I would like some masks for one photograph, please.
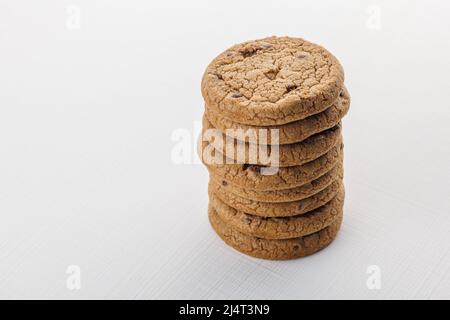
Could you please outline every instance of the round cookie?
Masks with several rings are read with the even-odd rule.
[[[221,185],[215,184],[210,181],[209,186],[209,192],[214,194],[222,201],[234,209],[258,216],[267,217],[288,217],[306,213],[319,207],[325,204],[335,197],[341,187],[342,182],[339,180],[334,182],[329,186],[315,194],[303,199],[289,202],[263,202],[247,199],[226,191]]]
[[[212,227],[225,243],[237,250],[245,254],[258,258],[274,260],[284,260],[298,258],[312,254],[324,248],[334,240],[339,230],[342,223],[342,214],[340,214],[334,222],[323,230],[301,237],[289,239],[272,240],[246,235],[231,227],[222,220],[221,220],[212,206],[209,206],[208,213],[210,223]]]
[[[284,167],[280,167],[276,173],[272,175],[266,175],[262,174],[261,170],[263,166],[243,164],[210,164],[204,163],[210,173],[221,178],[230,184],[249,189],[260,191],[268,191],[289,189],[297,187],[307,183],[321,176],[330,170],[338,163],[342,162],[343,146],[341,139],[337,145],[324,155],[314,160],[299,166]]]
[[[267,143],[272,143],[271,139],[270,130],[278,130],[279,133],[278,144],[289,144],[302,141],[315,134],[330,128],[338,124],[347,113],[350,105],[350,97],[345,87],[344,87],[339,97],[335,103],[324,111],[301,120],[281,125],[264,127],[260,126],[254,126],[237,123],[210,110],[206,113],[206,117],[213,126],[231,137],[238,139],[242,139],[247,142],[256,142],[262,139],[267,139]],[[242,135],[243,131],[247,135]]]
[[[217,131],[208,120],[204,115],[203,123],[202,141],[210,142],[210,146],[217,150],[223,155],[222,159],[216,157],[211,155],[210,151],[203,149],[202,156],[203,160],[208,163],[225,163],[227,158],[233,160],[238,164],[246,164],[269,165],[283,167],[300,165],[316,159],[331,150],[341,139],[341,127],[340,123],[332,128],[326,130],[316,134],[300,142],[292,144],[278,146],[278,157],[268,157],[268,155],[273,155],[273,146],[263,146],[268,149],[261,151],[261,145],[247,143],[233,139],[231,151],[228,151],[226,145],[226,136]],[[214,141],[219,137],[220,142]]]
[[[343,179],[343,168],[342,163],[338,163],[333,169],[316,179],[301,186],[289,189],[264,191],[257,191],[240,187],[227,183],[226,181],[212,175],[210,176],[213,183],[221,185],[222,188],[227,191],[247,199],[263,202],[287,202],[299,200],[306,198],[324,189],[330,185],[335,181]]]
[[[335,221],[337,216],[342,214],[345,192],[342,186],[337,195],[331,201],[320,207],[307,213],[290,217],[279,218],[254,216],[232,208],[213,195],[210,196],[210,202],[212,206],[221,220],[232,228],[251,236],[267,239],[286,239],[304,236],[321,230],[327,227]]]
[[[343,86],[344,78],[344,72],[339,62],[332,54],[322,47],[300,38],[284,37],[270,37],[235,45],[216,57],[208,66],[203,76],[201,88],[207,107],[216,113],[227,117],[237,122],[253,125],[279,125],[302,119],[325,110],[336,100]]]

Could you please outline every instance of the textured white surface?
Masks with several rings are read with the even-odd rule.
[[[450,57],[448,6],[447,1],[226,1],[174,1],[155,4],[151,1],[22,1],[4,0],[0,1],[0,298],[172,298],[263,298],[450,298],[450,113],[449,92]],[[274,34],[300,36],[328,47],[343,63],[353,104],[344,122],[346,188],[345,222],[338,238],[329,248],[311,257],[289,262],[271,262],[246,257],[225,246],[211,230],[206,219],[207,195],[207,172],[200,164],[176,165],[171,160],[171,134],[176,127],[191,130],[203,113],[199,82],[206,64],[218,53],[237,42]],[[67,266],[78,265],[81,269],[81,290],[66,289]],[[381,271],[381,290],[369,290],[366,285],[369,265],[378,265]],[[66,28],[67,6],[73,4],[80,8],[80,29]]]

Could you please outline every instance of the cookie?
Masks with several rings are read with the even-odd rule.
[[[344,88],[336,102],[324,111],[301,120],[281,125],[265,127],[259,126],[252,126],[238,123],[226,118],[219,114],[212,111],[207,111],[206,116],[210,123],[216,128],[220,130],[229,136],[238,139],[242,139],[247,142],[260,141],[267,138],[267,143],[272,143],[271,139],[270,130],[278,130],[279,134],[278,141],[279,144],[289,144],[302,141],[315,134],[330,128],[338,124],[348,111],[350,104],[350,97],[347,90]],[[243,131],[247,135],[242,135]]]
[[[339,140],[339,144],[324,155],[314,160],[299,166],[284,167],[278,168],[278,171],[272,175],[266,175],[262,174],[261,170],[263,166],[243,164],[210,164],[204,163],[207,167],[208,171],[212,174],[219,177],[230,184],[249,189],[263,191],[283,190],[297,187],[305,184],[321,176],[330,170],[338,163],[342,162],[343,144]]]
[[[247,199],[234,194],[226,190],[220,185],[210,181],[209,186],[209,192],[214,194],[222,201],[234,209],[258,216],[267,217],[284,217],[293,216],[306,213],[323,205],[335,197],[341,187],[342,182],[339,180],[334,182],[329,186],[315,194],[303,199],[289,202],[264,202]]]
[[[202,156],[203,160],[208,163],[217,163],[221,164],[225,162],[227,158],[232,160],[236,163],[246,164],[269,165],[283,167],[300,165],[316,159],[331,150],[341,140],[341,127],[340,123],[332,128],[325,130],[297,143],[278,146],[278,157],[274,157],[274,151],[273,146],[265,146],[267,150],[261,149],[261,145],[247,143],[240,141],[234,140],[229,151],[226,145],[226,136],[215,131],[207,131],[215,129],[205,116],[203,118],[203,135],[202,140],[206,141],[223,155],[223,159],[217,158],[216,153],[212,154],[209,149],[203,149]],[[220,141],[216,141],[217,136]]]
[[[304,236],[321,230],[331,225],[342,212],[344,201],[344,189],[342,186],[338,193],[333,199],[322,206],[305,214],[288,217],[279,218],[254,216],[232,208],[213,195],[210,196],[210,202],[212,206],[221,220],[232,228],[251,236],[267,239],[286,239]]]
[[[258,258],[274,260],[284,260],[298,258],[312,254],[324,248],[334,240],[339,230],[342,223],[342,214],[339,214],[334,222],[326,228],[314,233],[301,237],[289,239],[269,240],[247,235],[233,228],[222,220],[221,220],[216,211],[210,204],[208,211],[209,220],[212,227],[225,243],[237,250],[245,254]]]
[[[344,72],[339,62],[332,54],[322,47],[300,38],[284,37],[270,37],[235,45],[216,57],[208,66],[203,76],[201,87],[203,97],[209,110],[240,123],[252,125],[278,125],[300,120],[323,111],[329,107],[337,98],[343,86],[344,78]]]
[[[299,200],[306,198],[324,189],[330,185],[335,181],[343,179],[343,168],[342,163],[338,163],[333,169],[316,179],[301,186],[294,188],[281,190],[259,191],[243,188],[227,183],[226,181],[213,175],[210,176],[212,183],[218,184],[226,191],[247,199],[263,202],[287,202]]]

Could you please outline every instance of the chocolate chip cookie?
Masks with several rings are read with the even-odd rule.
[[[226,223],[231,227],[245,234],[256,237],[267,239],[286,239],[304,236],[321,230],[327,227],[335,221],[337,217],[342,214],[344,199],[344,188],[342,187],[334,198],[322,206],[306,213],[289,217],[262,217],[249,214],[235,209],[227,205],[213,194],[210,197],[210,202],[220,219]]]
[[[276,166],[283,167],[301,165],[318,158],[332,149],[341,139],[341,127],[340,123],[333,127],[311,136],[303,141],[296,143],[276,146],[278,147],[278,156],[274,156],[274,145],[269,145],[263,146],[260,144],[252,144],[232,139],[231,144],[231,148],[227,148],[227,137],[223,134],[218,136],[218,133],[206,117],[203,117],[203,136],[202,140],[208,142],[225,157],[221,159],[217,159],[215,151],[211,150],[203,149],[202,154],[203,160],[208,163],[224,163],[226,158],[234,160],[235,163],[242,164],[250,164]]]
[[[342,89],[344,81],[344,72],[339,62],[332,54],[322,47],[300,38],[284,37],[269,37],[235,45],[216,57],[208,66],[203,76],[201,88],[207,107],[216,113],[223,115],[236,122],[253,125],[279,125],[299,120],[323,111],[332,105],[337,98]]]
[[[315,194],[300,200],[285,202],[264,202],[247,199],[226,191],[220,184],[213,183],[211,180],[209,186],[209,192],[215,195],[226,204],[235,209],[241,211],[254,215],[264,217],[286,217],[293,216],[305,213],[315,209],[325,204],[338,194],[343,182],[339,180],[334,182],[329,186]]]
[[[213,126],[228,135],[234,138],[239,139],[243,138],[245,142],[260,141],[267,138],[269,144],[273,143],[286,144],[290,144],[302,141],[315,134],[331,128],[337,125],[349,110],[350,102],[350,97],[348,92],[344,86],[337,101],[331,106],[322,112],[308,117],[304,119],[285,124],[276,126],[254,126],[242,124],[233,121],[209,109],[206,113],[206,117]],[[278,141],[271,141],[271,136],[270,131],[275,129],[279,131]],[[245,135],[241,134],[243,131]]]
[[[259,258],[274,260],[284,260],[302,257],[312,254],[328,246],[335,238],[340,228],[342,221],[342,214],[339,214],[336,220],[329,226],[317,232],[301,237],[286,239],[265,239],[244,234],[226,223],[218,216],[216,210],[210,205],[208,211],[209,219],[212,227],[225,243],[237,250],[248,255]]]
[[[280,190],[258,191],[246,188],[243,188],[233,185],[218,177],[211,175],[210,179],[212,183],[221,185],[219,186],[225,190],[244,198],[262,202],[287,202],[299,200],[306,198],[324,189],[330,185],[335,181],[343,179],[343,168],[342,163],[338,163],[333,169],[316,179],[294,188]]]
[[[221,178],[228,183],[243,188],[259,191],[271,191],[288,189],[298,187],[318,178],[333,168],[338,163],[342,162],[343,154],[343,145],[339,139],[339,143],[327,153],[314,160],[298,166],[284,167],[279,168],[275,175],[264,175],[261,170],[264,166],[244,164],[209,164],[204,162],[210,173]]]

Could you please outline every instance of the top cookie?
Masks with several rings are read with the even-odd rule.
[[[283,37],[270,37],[263,39],[245,42],[234,46],[224,52],[214,59],[207,68],[202,79],[202,92],[207,108],[211,108],[213,112],[220,113],[236,122],[252,125],[279,125],[302,119],[325,110],[336,100],[343,86],[344,78],[343,68],[334,56],[322,47],[299,38]]]

